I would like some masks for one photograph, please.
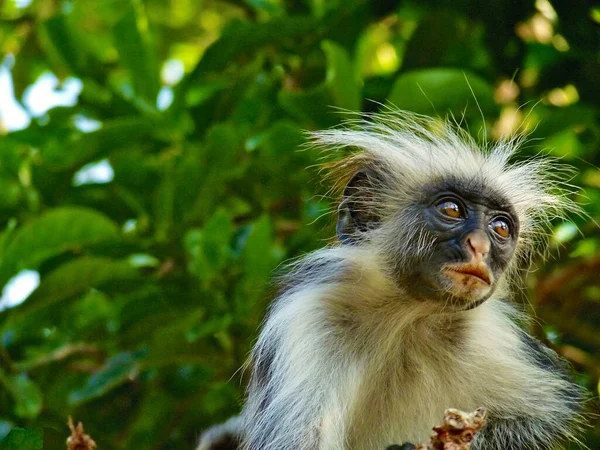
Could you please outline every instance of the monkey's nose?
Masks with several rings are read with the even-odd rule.
[[[483,231],[479,230],[469,234],[466,239],[468,251],[477,259],[482,259],[486,257],[490,250],[491,243],[487,235]]]

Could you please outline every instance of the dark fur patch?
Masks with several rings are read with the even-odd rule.
[[[348,263],[342,259],[335,258],[321,260],[309,261],[292,270],[288,273],[278,277],[278,285],[277,297],[281,297],[294,291],[295,289],[304,287],[311,283],[320,284],[343,281],[345,272],[344,268],[348,266]]]
[[[523,331],[520,337],[527,350],[529,355],[533,358],[535,364],[539,367],[558,376],[566,381],[571,381],[571,377],[569,375],[569,364],[557,354],[538,340]],[[584,396],[582,388],[571,382],[568,388],[559,394],[565,399],[564,405],[570,409],[576,411],[580,409],[580,403]]]
[[[564,438],[556,428],[547,422],[533,419],[529,417],[516,417],[509,419],[502,419],[491,417],[487,424],[476,437],[472,447],[473,450],[527,450],[532,448],[541,449],[555,448],[557,442]],[[520,337],[533,363],[542,369],[551,372],[566,381],[570,381],[567,363],[560,358],[557,354],[527,333],[522,331]],[[568,387],[558,394],[564,399],[565,413],[559,416],[554,415],[553,420],[562,420],[567,428],[568,423],[572,422],[581,409],[580,404],[582,397],[582,390],[574,383],[570,383]]]
[[[203,450],[238,450],[242,447],[243,425],[242,417],[234,416],[224,423],[212,427],[203,433],[200,439],[199,449]]]
[[[236,436],[230,435],[225,435],[218,441],[214,442],[210,448],[210,450],[238,450],[240,444],[239,440]]]
[[[473,450],[524,450],[539,449],[550,450],[561,436],[557,436],[557,430],[552,429],[546,422],[538,422],[526,417],[516,417],[511,419],[490,419],[481,431],[476,435],[471,448]]]
[[[278,344],[275,340],[268,348],[263,348],[261,354],[261,358],[252,361],[252,385],[250,390],[256,393],[260,392],[262,396],[259,401],[259,409],[264,410],[269,404],[271,395],[270,390],[268,387],[272,374],[272,368]]]

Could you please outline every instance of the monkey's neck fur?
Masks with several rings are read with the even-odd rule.
[[[568,434],[572,405],[566,405],[564,393],[569,391],[570,383],[552,372],[542,368],[522,339],[523,332],[513,323],[516,311],[501,299],[505,292],[498,291],[483,304],[473,310],[453,312],[423,300],[412,300],[396,286],[371,251],[342,246],[322,250],[304,259],[288,277],[292,282],[274,304],[253,353],[255,368],[244,413],[248,434],[244,449],[357,450],[382,450],[392,444],[426,442],[434,425],[449,407],[470,411],[484,405],[498,421],[519,419],[523,426],[514,431],[527,443],[527,433],[542,434],[551,429],[562,429],[561,434]]]

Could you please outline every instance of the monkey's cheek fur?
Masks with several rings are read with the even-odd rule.
[[[474,274],[459,272],[451,270],[445,270],[442,272],[449,282],[448,292],[455,297],[463,299],[467,301],[477,301],[489,294],[492,288],[491,284]]]

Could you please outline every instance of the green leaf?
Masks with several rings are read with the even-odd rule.
[[[245,166],[243,146],[240,133],[231,121],[212,126],[208,131],[196,163],[201,165],[201,176],[197,178],[198,185],[195,190],[197,194],[192,206],[185,209],[186,220],[206,220],[214,213],[216,204],[221,200],[226,183],[243,173]],[[185,175],[190,167],[182,165],[178,169],[178,191],[185,195],[190,188],[190,183]],[[194,167],[194,172],[198,173],[198,169]]]
[[[98,322],[108,320],[116,316],[115,305],[96,296],[97,302],[92,301],[90,306],[97,308],[93,313],[81,314],[76,318],[69,318],[65,311],[69,312],[74,310],[65,307],[61,302],[82,295],[88,294],[94,298],[92,289],[121,293],[139,283],[139,272],[126,261],[116,261],[108,258],[90,257],[82,257],[63,264],[42,278],[42,282],[26,301],[11,310],[12,314],[8,315],[8,319],[0,328],[0,334],[13,346],[22,341],[44,335],[41,328],[52,327],[61,317],[70,325],[68,330],[60,330],[61,335],[74,333],[80,336],[98,329]],[[84,329],[86,321],[93,320],[97,320]]]
[[[68,140],[65,144],[65,137],[59,134],[47,137],[41,145],[41,154],[44,164],[55,170],[75,168],[91,160],[99,155],[108,153],[117,149],[134,145],[142,139],[146,139],[153,130],[154,125],[148,118],[139,116],[127,116],[113,119],[103,122],[101,128],[96,131],[88,133],[70,133]]]
[[[274,244],[272,223],[269,217],[264,215],[253,224],[243,250],[242,257],[244,268],[244,277],[242,281],[236,288],[235,302],[237,311],[241,316],[253,317],[253,313],[258,313],[261,305],[260,299],[263,295],[273,271],[284,255]]]
[[[456,117],[461,117],[463,113],[472,114],[479,114],[477,103],[485,115],[493,115],[497,109],[493,96],[492,86],[487,81],[472,73],[454,68],[434,68],[430,69],[410,71],[399,76],[396,80],[393,88],[388,98],[388,102],[401,109],[408,110],[424,114],[438,114],[443,116],[449,112],[453,113]]]
[[[30,419],[37,417],[41,411],[43,403],[43,397],[40,389],[24,372],[16,375],[10,376],[0,373],[0,380],[6,389],[12,396],[15,402],[15,406],[14,413],[19,417]]]
[[[90,244],[118,239],[119,233],[117,225],[107,217],[95,210],[77,207],[64,207],[54,209],[27,223],[17,231],[6,249],[0,268],[0,285],[4,285],[8,279],[22,269],[35,269],[45,260],[69,250],[74,251]]]
[[[197,85],[191,86],[189,90],[186,93],[185,99],[188,106],[198,106],[210,99],[217,93],[226,88],[229,84],[227,80],[219,78],[215,80],[210,80]]]
[[[568,160],[574,160],[581,155],[583,147],[576,132],[568,129],[555,134],[544,141],[544,147],[550,149],[553,155]]]
[[[191,343],[211,335],[228,330],[232,322],[232,316],[228,314],[225,315],[213,317],[209,319],[205,319],[204,315],[200,315],[196,321],[189,321],[188,329],[185,335],[186,341]]]
[[[155,234],[157,241],[164,242],[168,240],[170,232],[174,219],[174,211],[176,191],[177,176],[174,166],[174,162],[171,158],[163,164],[160,183],[155,192],[155,199],[154,203],[155,215]]]
[[[76,74],[81,75],[81,72],[84,67],[84,55],[78,41],[74,36],[69,26],[65,13],[58,13],[42,23],[40,33],[42,38],[42,42],[47,45],[47,49],[52,56],[59,59],[61,63],[65,65]]]
[[[110,282],[120,283],[139,279],[139,274],[136,268],[126,261],[116,261],[108,258],[92,257],[87,256],[72,260],[62,265],[43,278],[40,285],[20,308],[21,313],[45,307],[85,292],[91,288],[96,288]]]
[[[160,88],[159,68],[149,29],[148,21],[142,1],[132,1],[123,17],[115,26],[113,30],[115,46],[119,54],[121,63],[129,72],[133,85],[136,94],[147,102],[148,106],[153,108],[156,103],[157,95]]]
[[[75,405],[79,405],[92,399],[100,397],[115,388],[129,381],[135,377],[139,371],[140,365],[139,360],[146,352],[137,352],[135,353],[122,353],[108,360],[101,370],[89,377],[85,385],[79,389],[73,390],[69,396],[69,403]]]
[[[154,390],[149,390],[138,406],[138,413],[128,428],[128,435],[122,442],[121,448],[127,449],[146,450],[156,449],[156,443],[161,441],[161,435],[163,431],[165,417],[174,416],[177,414],[176,404],[171,396],[166,392]]]
[[[300,128],[296,123],[289,121],[277,121],[262,135],[261,135],[257,146],[261,148],[261,153],[267,158],[275,158],[276,161],[280,162],[284,159],[297,158],[300,156],[306,157],[306,154],[299,151],[301,144],[305,142],[305,136]]]
[[[332,107],[333,101],[328,87],[323,83],[311,89],[297,91],[293,90],[281,90],[278,94],[277,100],[280,106],[290,115],[301,122],[304,126],[312,128],[326,128],[337,124],[341,118],[341,115],[336,113]]]
[[[152,341],[148,355],[144,360],[145,367],[160,367],[176,363],[199,364],[220,369],[231,365],[231,349],[222,347],[218,353],[213,342],[208,346],[206,338],[226,335],[232,322],[232,317],[228,315],[207,317],[203,310],[197,309],[190,312],[180,319],[158,325],[152,331]]]
[[[321,45],[327,60],[326,80],[316,86],[305,90],[283,89],[278,93],[278,103],[285,111],[311,128],[326,128],[336,124],[345,117],[333,107],[337,107],[358,112],[361,108],[361,93],[355,71],[347,51],[342,47],[332,41],[324,41]]]
[[[5,438],[0,443],[0,450],[38,450],[43,448],[43,437],[44,433],[42,428],[27,429],[21,428],[13,428]]]
[[[357,77],[348,53],[344,48],[332,41],[325,40],[321,45],[327,59],[327,70],[325,83],[328,87],[333,100],[333,105],[349,110],[356,111],[360,111],[361,96]]]
[[[403,11],[404,20],[410,21],[409,15],[418,25],[407,41],[402,64],[407,70],[420,68],[449,66],[475,69],[483,71],[489,70],[492,63],[489,52],[489,47],[483,40],[484,35],[477,26],[466,26],[465,14],[458,8],[438,8],[423,15],[425,11],[414,8],[412,13]],[[405,10],[411,10],[410,6],[406,5]]]
[[[575,249],[569,254],[569,257],[574,258],[582,257],[589,258],[593,257],[597,253],[600,248],[600,239],[593,237],[584,239],[576,243]]]
[[[6,249],[13,238],[15,233],[17,229],[17,221],[13,218],[8,221],[4,230],[0,234],[0,261],[4,261]]]
[[[256,282],[260,283],[269,278],[271,273],[277,262],[273,261],[271,253],[271,249],[273,245],[273,232],[271,222],[269,216],[263,215],[254,224],[245,246],[243,256],[245,272],[247,278]]]
[[[233,226],[229,215],[224,210],[219,209],[211,218],[202,229],[194,229],[189,231],[185,237],[185,246],[190,259],[189,266],[190,271],[203,281],[207,281],[219,275],[219,272],[226,266],[230,252],[230,243],[233,232]]]
[[[278,46],[306,36],[314,36],[319,23],[310,17],[294,16],[293,18],[287,17],[275,18],[266,23],[256,23],[236,21],[232,21],[223,31],[221,38],[208,48],[188,79],[188,83],[194,84],[202,80],[208,73],[218,71],[235,61],[238,56],[242,55],[247,58],[264,45]]]

